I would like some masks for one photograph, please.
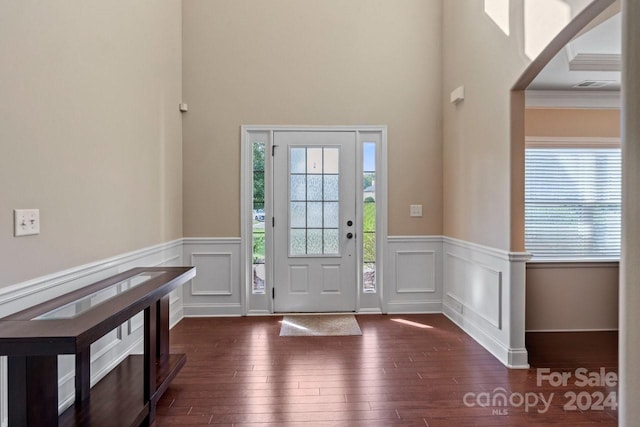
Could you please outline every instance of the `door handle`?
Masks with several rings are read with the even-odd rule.
[[[348,239],[352,239],[354,236],[354,234],[350,232],[349,233],[348,232],[346,236],[347,238]]]

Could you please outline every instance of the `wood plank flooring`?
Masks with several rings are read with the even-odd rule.
[[[603,367],[606,372],[617,372],[617,353],[609,347],[597,357],[586,355],[584,364],[578,353],[565,360],[559,348],[562,344],[545,338],[546,334],[532,337],[531,345],[536,353],[530,356],[539,365],[527,370],[509,370],[473,340],[442,315],[357,315],[363,335],[344,337],[278,337],[281,317],[207,318],[186,318],[171,331],[171,351],[187,353],[187,363],[160,401],[155,426],[306,426],[310,427],[445,426],[546,426],[617,425],[617,410],[590,410],[592,401],[617,391],[617,387],[578,387],[574,373],[576,368],[584,367],[591,372]],[[572,375],[565,386],[553,387],[547,380],[537,386],[537,367],[549,368],[551,373],[567,372]],[[564,394],[573,391],[580,397],[576,410],[565,410],[564,405],[571,402]],[[546,411],[540,397],[552,402]],[[614,345],[605,338],[603,347]],[[499,398],[501,394],[507,399],[506,406]],[[583,336],[581,342],[590,338]]]

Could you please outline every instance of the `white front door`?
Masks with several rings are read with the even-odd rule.
[[[273,160],[274,182],[274,308],[276,312],[338,312],[355,311],[357,289],[356,216],[356,132],[346,131],[275,131],[274,136],[275,153]]]

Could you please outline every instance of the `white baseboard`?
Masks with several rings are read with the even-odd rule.
[[[412,302],[392,302],[387,304],[387,314],[427,314],[442,313],[442,302],[432,301],[414,301]]]
[[[526,330],[526,333],[571,333],[576,332],[574,333],[585,332],[619,332],[619,329],[604,328],[604,329],[593,328],[591,329],[554,329],[530,330]]]
[[[485,332],[482,328],[478,327],[473,323],[468,321],[459,313],[453,308],[443,303],[443,314],[486,349],[507,367],[513,369],[527,369],[531,366],[528,363],[528,354],[525,348],[509,348],[496,340]]]
[[[359,315],[376,314],[383,314],[382,310],[381,309],[367,308],[362,309],[362,308],[355,314]]]
[[[184,306],[184,317],[237,317],[242,316],[242,306],[237,303],[231,303],[227,304],[221,303],[213,303],[211,304],[190,304]]]
[[[274,314],[270,312],[272,311],[266,310],[248,310],[246,315],[249,316],[255,317],[260,316],[271,316]]]

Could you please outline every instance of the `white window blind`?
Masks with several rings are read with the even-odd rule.
[[[619,148],[542,148],[526,148],[525,165],[525,242],[527,251],[533,254],[534,259],[604,259],[619,258],[621,230],[621,152]]]

